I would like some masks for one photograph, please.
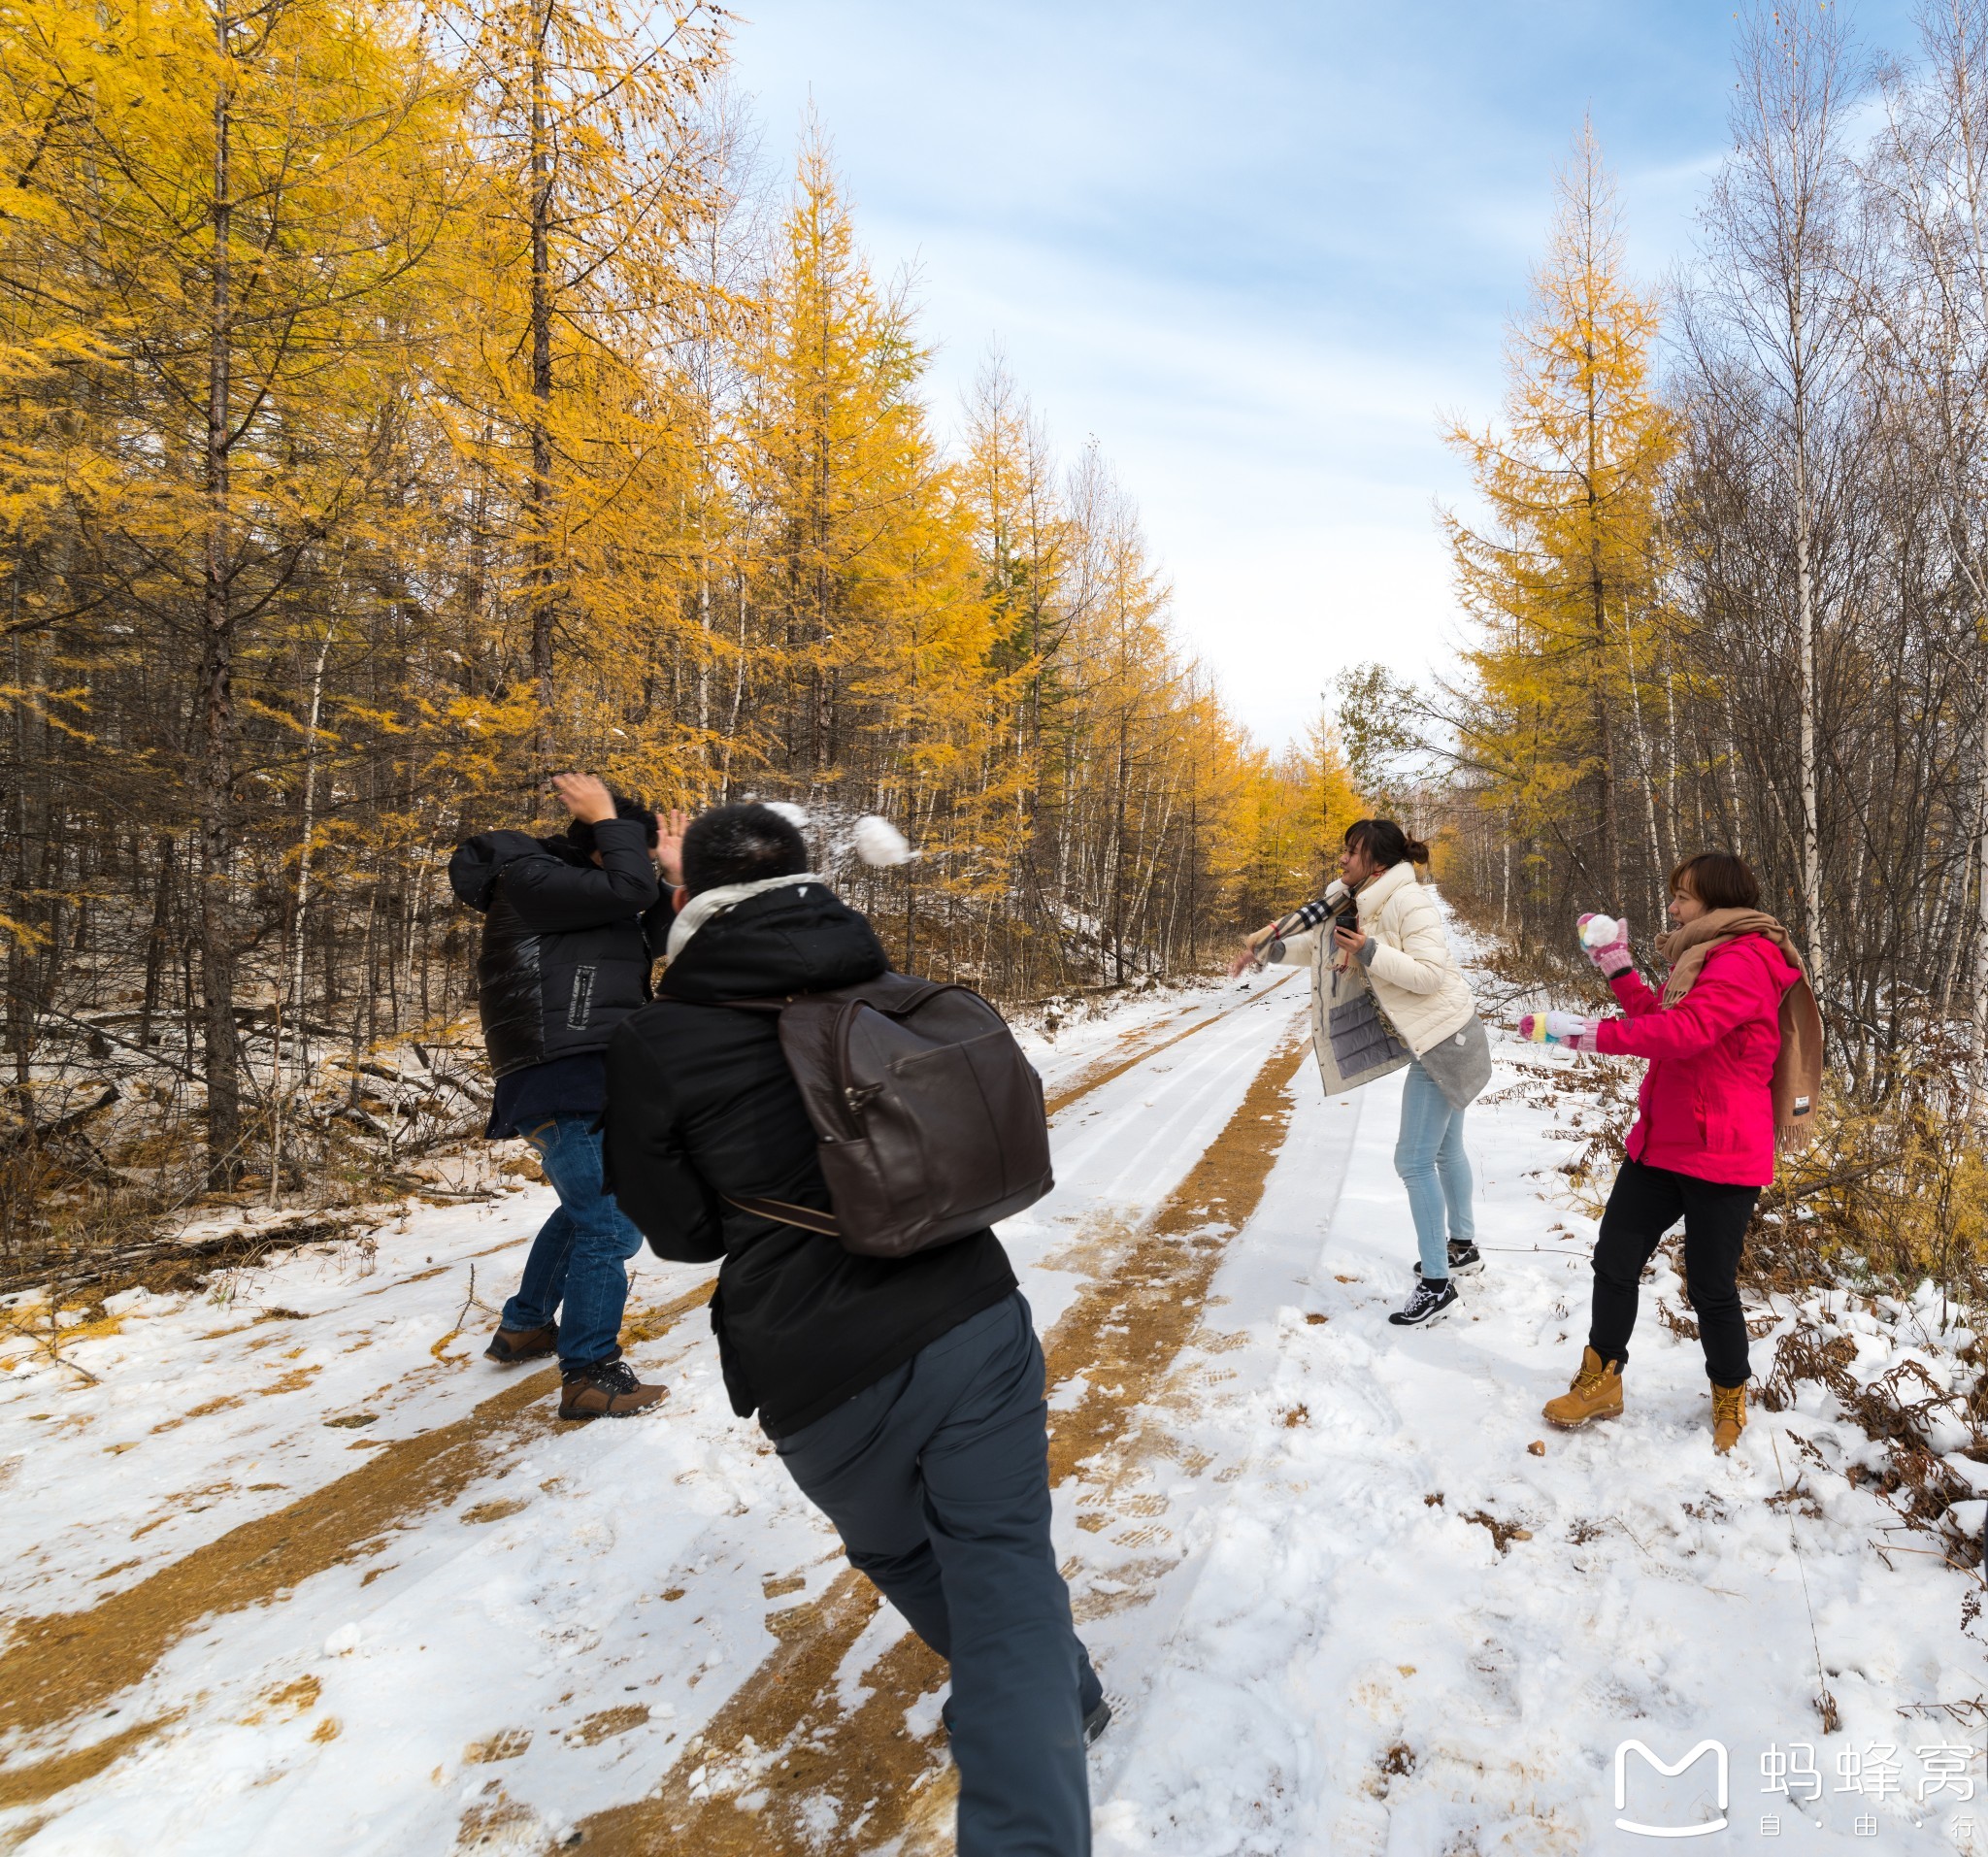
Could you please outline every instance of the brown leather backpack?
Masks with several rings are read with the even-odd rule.
[[[999,1012],[972,988],[888,974],[855,985],[780,1000],[725,1002],[731,1007],[778,1012],[779,1041],[818,1140],[818,1154],[834,1213],[779,1201],[725,1195],[739,1209],[831,1238],[857,1254],[898,1258],[971,1234],[1034,1204],[1054,1187],[1041,1081]]]

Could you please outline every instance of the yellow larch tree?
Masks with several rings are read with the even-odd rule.
[[[1645,708],[1659,666],[1664,544],[1658,516],[1662,473],[1675,447],[1671,417],[1655,394],[1651,367],[1658,323],[1655,302],[1626,282],[1619,205],[1590,123],[1586,123],[1557,182],[1558,204],[1546,257],[1534,274],[1532,312],[1510,334],[1503,428],[1480,432],[1454,424],[1447,441],[1468,459],[1488,519],[1481,527],[1446,513],[1459,590],[1480,632],[1466,660],[1475,684],[1456,716],[1464,757],[1483,778],[1473,793],[1508,812],[1509,828],[1524,840],[1552,839],[1581,870],[1601,908],[1627,903],[1622,809],[1640,784],[1651,864],[1658,862]]]
[[[93,711],[126,683],[178,694],[115,759],[116,778],[147,787],[146,812],[193,829],[210,1181],[223,1185],[242,1166],[237,967],[245,936],[237,909],[244,838],[272,823],[244,750],[245,718],[286,700],[286,647],[315,563],[371,520],[401,377],[399,332],[444,211],[448,134],[422,48],[392,16],[297,0],[240,10],[226,0],[116,10],[41,0],[8,34],[9,139],[21,149],[5,244],[6,294],[39,353],[70,356],[81,383],[60,468],[65,522],[46,539],[61,561],[40,580],[51,647],[94,685]]]
[[[1234,874],[1241,918],[1248,927],[1272,919],[1319,895],[1336,875],[1344,830],[1366,812],[1333,729],[1323,718],[1308,730],[1306,738],[1275,754],[1257,751],[1248,787],[1245,820],[1236,842],[1240,854]]]
[[[622,0],[462,0],[412,15],[386,0],[81,7],[77,0],[0,0],[0,915],[9,1086],[0,1101],[0,1235],[53,1230],[32,1130],[61,1120],[94,1072],[70,1046],[84,1023],[149,1081],[105,1114],[115,1167],[143,1154],[147,1198],[106,1188],[107,1216],[160,1216],[202,1188],[315,1193],[450,1136],[451,1084],[399,1115],[388,1101],[404,1053],[423,1068],[465,1064],[473,927],[448,899],[447,852],[467,832],[547,821],[547,769],[579,762],[663,804],[763,794],[809,805],[820,856],[909,962],[1011,998],[1150,978],[1199,960],[1232,908],[1270,772],[1173,633],[1166,575],[1093,448],[1068,473],[997,369],[948,448],[926,403],[929,357],[906,288],[872,277],[821,138],[804,146],[784,210],[757,189],[715,8]],[[889,875],[853,870],[845,826],[870,810],[895,818],[920,855]]]
[[[678,260],[702,205],[702,96],[723,61],[723,14],[698,0],[653,7],[617,0],[466,0],[447,12],[478,170],[458,216],[451,324],[427,382],[429,407],[469,467],[480,595],[520,651],[538,702],[530,758],[538,771],[583,756],[622,778],[679,785],[690,770],[676,700],[682,671],[678,624],[698,425],[666,360],[672,342],[697,314],[698,281]]]

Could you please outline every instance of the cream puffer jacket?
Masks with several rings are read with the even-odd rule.
[[[1359,926],[1374,941],[1373,957],[1366,971],[1373,992],[1398,1033],[1417,1057],[1464,1028],[1475,1014],[1474,1003],[1460,966],[1451,950],[1433,889],[1418,881],[1413,864],[1404,861],[1376,874],[1356,894]],[[1300,935],[1284,945],[1281,960],[1288,965],[1310,960],[1314,935],[1329,933],[1329,927]]]

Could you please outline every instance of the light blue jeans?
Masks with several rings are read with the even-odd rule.
[[[1463,1140],[1464,1111],[1453,1107],[1418,1062],[1410,1062],[1405,1077],[1395,1168],[1408,1190],[1424,1277],[1448,1277],[1447,1239],[1474,1243],[1473,1177]]]

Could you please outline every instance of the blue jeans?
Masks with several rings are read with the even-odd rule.
[[[619,1357],[618,1334],[627,1295],[626,1260],[642,1246],[642,1234],[604,1189],[602,1141],[591,1112],[560,1112],[523,1131],[560,1202],[533,1241],[517,1293],[505,1305],[500,1321],[506,1329],[527,1330],[544,1326],[561,1314],[557,1350],[564,1374]]]
[[[850,1563],[870,1577],[923,1641],[951,1664],[952,1693],[944,1712],[959,1780],[958,1857],[1083,1857],[1092,1848],[1082,1722],[1102,1698],[1101,1685],[1073,1625],[1069,1598],[1051,1542],[1044,1360],[1026,1302],[1018,1292],[952,1328],[898,1368],[816,1422],[776,1442],[796,1485],[836,1524]]]
[[[1418,1062],[1410,1062],[1405,1079],[1394,1168],[1408,1189],[1424,1277],[1448,1276],[1445,1213],[1448,1239],[1474,1243],[1473,1176],[1464,1145],[1464,1110],[1453,1108]]]

